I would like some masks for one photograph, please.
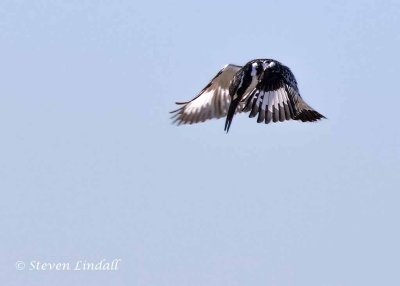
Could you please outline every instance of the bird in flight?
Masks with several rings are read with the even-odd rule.
[[[304,122],[313,122],[326,117],[313,109],[304,101],[300,95],[296,80],[293,74],[289,68],[277,61],[272,59],[256,59],[247,63],[243,66],[229,64],[223,67],[217,74],[203,89],[196,97],[189,101],[185,102],[176,102],[180,107],[172,112],[172,118],[174,123],[181,124],[190,124],[202,122],[210,119],[226,117],[225,126],[225,131],[228,132],[235,114],[243,112],[249,113],[250,118],[257,117],[257,123],[263,122],[266,124],[273,122],[283,121],[292,119]]]

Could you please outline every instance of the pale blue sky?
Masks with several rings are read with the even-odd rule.
[[[400,59],[400,1],[279,1],[216,2],[209,0],[187,3],[175,1],[29,1],[1,0],[0,5],[0,185],[2,196],[0,203],[0,285],[129,285],[147,286],[226,285],[316,285],[399,285],[400,242],[400,143],[398,82]],[[274,58],[289,66],[296,75],[303,98],[329,119],[317,124],[285,123],[261,125],[243,115],[236,117],[228,136],[223,131],[223,119],[198,125],[177,127],[170,124],[168,111],[175,109],[173,102],[191,99],[225,63],[243,64],[253,58]],[[114,272],[41,272],[15,269],[15,261],[72,262],[82,259],[94,261],[122,258],[120,269]]]

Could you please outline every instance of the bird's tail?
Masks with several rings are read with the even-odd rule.
[[[228,133],[233,119],[235,113],[238,105],[240,103],[240,99],[238,98],[234,99],[236,100],[232,100],[230,105],[228,111],[226,119],[225,126],[224,130]]]

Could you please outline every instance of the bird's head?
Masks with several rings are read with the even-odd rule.
[[[269,68],[274,68],[272,67],[276,66],[276,62],[273,60],[268,60],[270,59],[263,61],[263,63],[262,63],[264,71]]]
[[[265,70],[262,63],[257,61],[251,64],[251,75],[254,76],[258,76]]]

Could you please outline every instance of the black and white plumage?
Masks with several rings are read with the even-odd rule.
[[[231,65],[226,65],[195,98],[187,102],[177,103],[181,107],[171,112],[175,123],[179,124],[190,124],[207,121],[208,119],[219,118],[226,116],[225,129],[228,132],[235,114],[241,112],[248,112],[250,117],[257,117],[257,123],[263,122],[267,124],[273,122],[283,121],[292,119],[304,122],[313,122],[326,117],[313,109],[304,101],[300,95],[296,80],[290,69],[279,62],[271,59],[254,59],[243,66]]]

